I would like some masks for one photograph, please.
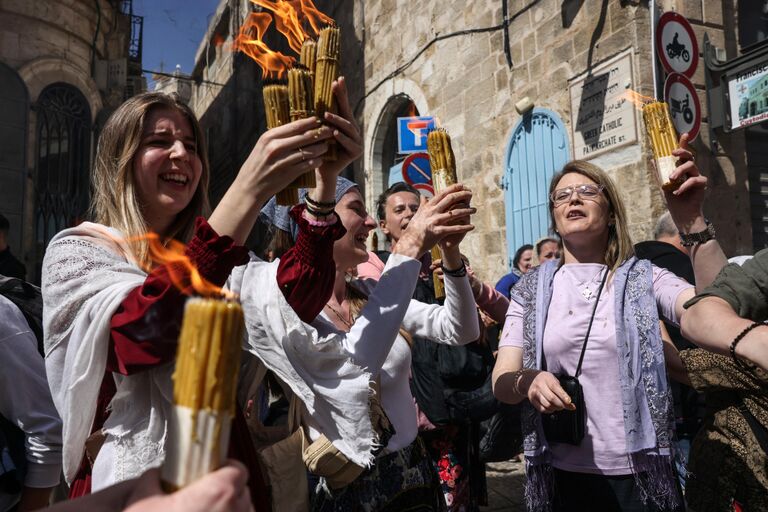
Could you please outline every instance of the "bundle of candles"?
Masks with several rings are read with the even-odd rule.
[[[452,149],[450,135],[443,129],[438,129],[428,133],[427,146],[432,176],[433,189],[436,194],[451,185],[457,183],[455,157]],[[440,298],[445,297],[445,291],[443,282],[435,275],[433,275],[433,281],[435,294],[436,298]],[[431,251],[432,259],[434,260],[442,257],[439,249],[436,245]]]
[[[644,105],[642,109],[644,122],[651,144],[662,189],[666,191],[676,190],[685,180],[684,176],[674,180],[670,180],[670,175],[676,167],[676,158],[671,154],[678,146],[677,134],[671,119],[667,103],[655,101]]]
[[[283,124],[315,115],[322,120],[326,111],[333,111],[335,106],[332,85],[339,75],[340,41],[340,33],[338,27],[331,26],[320,29],[318,42],[308,38],[302,44],[298,65],[288,71],[288,84],[274,84],[266,85],[263,90],[268,129],[274,128]],[[315,184],[314,170],[293,181],[288,187],[276,195],[276,200],[279,205],[289,206],[298,203],[298,188],[313,188]],[[337,159],[335,142],[331,139],[329,150],[323,158],[330,161]]]
[[[239,303],[231,299],[209,298],[191,298],[186,303],[183,323],[179,339],[177,358],[174,376],[174,405],[169,422],[166,447],[166,456],[162,471],[162,481],[166,490],[171,491],[181,488],[223,465],[228,450],[231,421],[234,415],[235,397],[244,327],[243,312]]]

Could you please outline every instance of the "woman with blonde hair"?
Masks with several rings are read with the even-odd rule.
[[[43,267],[43,289],[46,367],[54,401],[63,421],[63,470],[75,496],[130,478],[162,463],[172,396],[172,374],[185,297],[192,293],[189,271],[176,264],[160,264],[150,258],[149,239],[155,234],[161,244],[186,243],[185,252],[202,277],[217,286],[226,286],[240,294],[249,330],[245,348],[250,350],[264,336],[271,340],[312,335],[302,330],[302,319],[314,319],[328,298],[333,284],[332,244],[345,232],[332,210],[312,210],[300,204],[291,211],[299,226],[300,246],[278,262],[267,264],[250,255],[243,245],[266,201],[300,175],[314,170],[318,183],[311,196],[320,204],[334,201],[336,175],[361,154],[361,137],[350,110],[343,78],[333,84],[341,114],[297,121],[263,133],[216,209],[210,214],[207,195],[210,175],[203,134],[192,110],[175,96],[149,92],[129,99],[111,115],[100,137],[93,172],[92,220],[55,235],[47,249]],[[330,138],[335,139],[340,149],[337,161],[323,162]],[[329,397],[305,387],[301,390],[320,404]],[[328,367],[349,365],[346,357],[328,358]],[[367,381],[359,377],[354,384],[368,392]]]
[[[593,164],[573,160],[551,179],[549,205],[553,227],[564,243],[561,260],[548,262],[526,274],[513,292],[493,376],[495,397],[506,403],[525,402],[523,416],[524,448],[528,470],[526,497],[529,510],[563,510],[640,511],[679,510],[682,501],[673,474],[670,413],[671,399],[668,392],[658,314],[676,324],[686,302],[695,292],[687,282],[634,256],[625,207],[613,179]],[[690,176],[677,192],[665,194],[680,233],[693,241],[691,255],[699,286],[708,284],[726,259],[716,241],[704,235],[710,232],[701,212],[706,179],[699,175],[684,135],[675,154],[681,161],[673,176]]]

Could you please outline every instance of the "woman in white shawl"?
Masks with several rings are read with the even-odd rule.
[[[417,413],[409,382],[411,362],[411,335],[447,344],[465,344],[479,338],[479,327],[474,298],[459,251],[459,243],[472,228],[468,218],[475,210],[469,207],[472,192],[461,185],[449,187],[428,202],[424,201],[394,248],[379,281],[353,279],[346,272],[369,259],[365,243],[376,224],[366,210],[362,195],[354,183],[339,177],[336,189],[336,210],[347,232],[333,246],[336,275],[332,294],[321,314],[310,324],[323,336],[338,338],[351,361],[369,370],[371,380],[380,384],[380,404],[394,429],[394,435],[380,439],[384,449],[378,454],[374,465],[347,486],[329,479],[318,488],[312,507],[314,512],[402,510],[421,511],[444,510],[445,505],[436,473],[422,443],[418,440]],[[421,266],[420,257],[438,242],[442,246],[446,289],[445,306],[411,300]],[[286,210],[269,204],[264,212],[275,226],[295,237],[296,229]],[[312,417],[308,420],[310,440],[316,440],[321,433],[333,440],[336,433],[330,433]],[[442,220],[450,221],[446,226],[429,226]]]
[[[316,368],[303,366],[304,361],[310,361],[317,335],[306,328],[291,306],[299,307],[301,292],[315,280],[320,292],[329,295],[333,271],[331,256],[317,262],[319,269],[282,269],[289,276],[280,282],[279,262],[268,264],[248,257],[243,244],[266,200],[300,175],[315,168],[318,185],[312,194],[320,202],[333,201],[337,173],[361,154],[360,135],[349,106],[342,77],[333,85],[340,107],[340,115],[326,114],[323,122],[314,118],[294,122],[263,134],[227,192],[207,221],[209,172],[203,135],[193,112],[175,97],[150,92],[130,99],[113,113],[100,136],[92,178],[93,194],[91,213],[96,223],[85,223],[57,234],[48,247],[43,266],[43,284],[46,367],[54,401],[63,421],[63,470],[68,483],[82,477],[72,489],[75,496],[136,476],[162,462],[172,390],[171,375],[185,291],[173,288],[170,276],[180,274],[173,265],[157,266],[149,260],[147,238],[136,238],[154,231],[164,243],[174,239],[187,243],[187,254],[205,279],[222,286],[231,274],[230,287],[239,291],[249,324],[249,348],[255,335],[262,337],[274,352],[284,354],[291,347],[290,371],[311,376]],[[309,248],[329,238],[331,244],[343,231],[334,215],[317,218],[297,207],[296,212]],[[367,381],[360,368],[349,369],[348,357],[330,355],[326,371],[367,390]],[[338,413],[333,393],[316,392],[305,384],[296,390],[307,403],[331,404],[318,423],[325,425]],[[338,161],[325,164],[322,159],[332,137],[340,148]],[[370,447],[362,442],[350,454],[362,461]],[[265,325],[260,321],[268,315],[272,321]]]

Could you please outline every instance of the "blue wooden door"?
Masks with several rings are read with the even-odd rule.
[[[518,247],[525,244],[532,244],[549,232],[549,219],[547,194],[551,177],[565,165],[570,157],[569,143],[563,123],[555,113],[549,110],[537,108],[522,118],[514,129],[507,148],[502,186],[505,191],[506,233],[509,257],[508,265],[511,270],[513,256]]]

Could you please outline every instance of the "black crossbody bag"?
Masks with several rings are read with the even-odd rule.
[[[586,408],[582,388],[578,380],[580,373],[587,343],[597,308],[608,273],[607,268],[597,293],[596,300],[585,337],[576,371],[574,376],[562,375],[556,375],[561,386],[571,399],[576,410],[569,410],[565,409],[548,414],[542,414],[542,424],[546,439],[550,443],[564,443],[574,445],[579,445],[585,435],[586,421]],[[546,371],[546,362],[544,367]]]

